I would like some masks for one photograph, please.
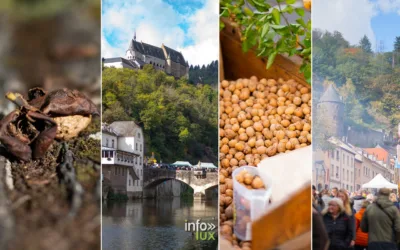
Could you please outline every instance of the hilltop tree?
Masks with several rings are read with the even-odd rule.
[[[396,52],[400,52],[400,36],[398,36],[395,38],[394,47],[394,51]]]
[[[361,40],[360,39],[359,45],[362,50],[367,53],[372,53],[371,43],[369,39],[365,34]]]

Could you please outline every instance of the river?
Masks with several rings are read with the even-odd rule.
[[[185,231],[185,221],[194,222],[199,219],[204,222],[218,224],[218,200],[202,201],[183,199],[179,197],[171,197],[167,198],[136,200],[125,202],[116,202],[104,201],[102,208],[102,245],[104,250],[112,250],[116,249],[127,250],[151,250],[155,249],[172,250],[216,250],[218,246],[217,231],[215,234],[215,240],[206,241],[196,240],[192,233]]]

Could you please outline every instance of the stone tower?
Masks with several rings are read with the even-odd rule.
[[[325,125],[326,134],[334,136],[340,139],[345,136],[344,129],[344,104],[340,96],[332,84],[331,84],[324,93],[318,103],[317,108],[318,115],[320,116],[322,121]]]

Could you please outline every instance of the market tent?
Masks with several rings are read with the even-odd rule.
[[[217,169],[217,167],[212,163],[206,163],[200,162],[194,167],[198,167],[210,169]]]
[[[378,174],[370,181],[362,185],[362,188],[376,188],[378,189],[383,188],[398,189],[398,186],[388,181],[380,174]]]
[[[191,167],[192,165],[187,161],[177,161],[174,163],[170,165],[172,165],[180,167],[183,166],[187,166]]]

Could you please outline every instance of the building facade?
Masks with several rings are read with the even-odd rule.
[[[141,197],[143,189],[143,166],[144,142],[142,129],[135,122],[127,121],[118,121],[109,125],[103,124],[102,129],[103,133],[102,146],[102,165],[103,181],[111,187],[115,193],[123,193],[128,195],[128,197]]]
[[[362,182],[363,157],[361,153],[356,152],[355,159],[354,171],[354,175],[355,179],[354,178],[355,190],[357,191],[361,189],[362,184],[364,184],[364,182]]]
[[[153,66],[156,70],[160,70],[165,72],[169,75],[179,78],[183,77],[189,79],[189,63],[185,59],[182,54],[182,53],[170,48],[163,44],[159,47],[145,43],[141,41],[140,42],[136,40],[136,34],[132,40],[131,40],[128,48],[125,54],[125,58],[118,57],[116,58],[107,58],[103,60],[105,67],[126,68],[131,68],[142,69],[144,65],[149,64]]]

